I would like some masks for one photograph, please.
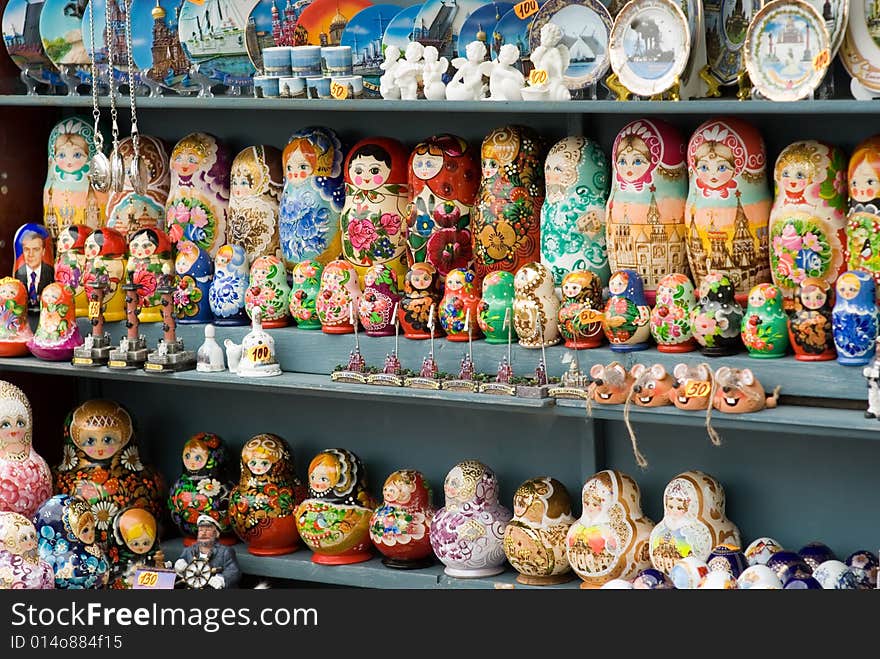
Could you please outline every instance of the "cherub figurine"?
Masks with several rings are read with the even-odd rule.
[[[481,100],[485,95],[487,86],[483,84],[483,78],[480,68],[485,59],[486,53],[486,46],[481,41],[473,41],[466,48],[466,58],[455,58],[451,63],[457,70],[446,88],[446,99],[451,100]]]
[[[548,93],[547,100],[571,100],[570,92],[564,83],[564,72],[568,69],[570,62],[570,53],[568,47],[561,43],[562,37],[562,31],[556,24],[549,22],[540,29],[540,45],[532,52],[530,59],[536,71],[545,71],[546,79],[541,82],[532,83],[530,78],[530,87],[546,89]]]
[[[401,53],[398,47],[393,45],[388,45],[385,50],[385,58],[380,67],[385,73],[380,78],[380,95],[385,99],[400,99],[401,95],[400,90],[397,86],[395,81],[396,71],[399,64],[399,60]]]
[[[398,62],[394,70],[394,79],[402,100],[416,100],[418,96],[418,85],[422,74],[424,47],[418,42],[411,42],[406,46],[404,60]]]
[[[422,70],[423,87],[425,98],[429,100],[444,100],[446,97],[446,86],[442,80],[442,76],[447,71],[449,64],[447,57],[439,57],[439,53],[436,47],[432,46],[424,47]]]
[[[502,100],[507,101],[522,100],[521,90],[525,83],[524,75],[514,66],[519,61],[520,52],[517,46],[513,44],[502,45],[495,61],[483,62],[480,66],[481,74],[489,78],[489,87],[490,95],[488,100]]]

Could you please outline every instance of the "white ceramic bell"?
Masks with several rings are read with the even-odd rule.
[[[224,343],[226,350],[230,370],[243,377],[263,377],[281,375],[282,371],[275,357],[275,340],[262,328],[260,308],[256,307],[252,310],[252,330],[244,338],[241,345],[236,344],[228,338]]]
[[[202,372],[219,372],[225,370],[224,354],[222,349],[215,339],[215,326],[211,324],[207,324],[204,329],[205,337],[204,343],[200,347],[197,352],[197,363],[196,370]]]

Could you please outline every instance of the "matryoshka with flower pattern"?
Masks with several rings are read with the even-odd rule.
[[[262,326],[267,329],[287,326],[289,322],[289,300],[290,290],[287,280],[287,274],[283,263],[277,256],[263,256],[258,258],[251,264],[249,282],[245,297],[245,308],[249,316],[252,316],[254,308],[259,308],[261,313]]]
[[[31,520],[20,514],[13,512],[0,512],[0,590],[45,589],[54,589],[55,584],[53,568],[39,556],[37,532]]]
[[[138,318],[139,322],[162,322],[162,295],[158,291],[163,272],[163,266],[173,267],[171,242],[167,233],[156,227],[148,227],[134,231],[129,241],[129,255],[127,267],[129,284],[137,285]]]
[[[92,230],[89,226],[79,224],[67,226],[59,231],[57,242],[57,251],[54,272],[56,282],[68,285],[74,290],[77,317],[88,317],[88,300],[82,281],[85,270],[85,243]]]
[[[480,300],[476,283],[476,277],[473,271],[469,269],[458,268],[450,272],[447,276],[444,295],[440,302],[439,311],[439,321],[449,341],[468,341],[469,337],[476,339],[481,338],[482,333],[479,327],[477,314]],[[468,311],[470,323],[468,327]]]
[[[411,469],[394,471],[386,480],[382,490],[383,498],[382,505],[375,509],[370,522],[370,536],[375,548],[384,555],[383,563],[388,567],[406,569],[425,567],[433,563],[432,551],[430,541],[430,525],[435,511],[431,501],[431,488],[422,473]]]
[[[880,284],[880,135],[874,135],[861,142],[854,150],[848,164],[849,192],[849,211],[846,224],[847,250],[847,269],[852,270],[861,270],[872,273],[876,284]]]

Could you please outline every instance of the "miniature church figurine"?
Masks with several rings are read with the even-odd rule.
[[[506,357],[504,357],[499,363],[496,375],[496,383],[510,384],[513,375],[512,368]]]
[[[523,100],[522,89],[525,83],[525,78],[517,67],[520,59],[520,52],[516,45],[509,43],[501,46],[495,62],[483,62],[480,66],[481,74],[489,78],[489,89],[490,95],[487,100],[517,101]]]
[[[466,47],[466,58],[455,58],[451,63],[457,70],[446,88],[446,100],[479,100],[483,98],[487,89],[483,82],[480,67],[486,56],[486,47],[481,41],[474,41]]]
[[[446,97],[446,86],[442,79],[443,74],[445,74],[449,66],[449,60],[445,57],[439,57],[439,53],[436,47],[432,46],[425,46],[423,54],[422,71],[421,73],[425,98],[429,100],[444,100]]]
[[[548,21],[540,30],[540,45],[532,52],[530,59],[534,66],[534,71],[539,72],[543,71],[543,74],[530,74],[529,89],[533,89],[537,92],[543,91],[546,95],[536,97],[523,93],[524,100],[540,100],[563,101],[571,99],[571,93],[565,85],[563,73],[568,69],[571,59],[569,49],[562,41],[563,36],[562,29],[554,23]]]
[[[205,339],[204,343],[200,347],[197,352],[197,363],[196,370],[200,372],[219,372],[225,370],[224,353],[220,346],[215,339],[215,326],[211,324],[207,324],[204,329]]]
[[[380,67],[385,73],[380,78],[380,94],[383,99],[401,99],[400,88],[396,86],[396,70],[399,65],[399,60],[401,53],[398,47],[393,45],[388,45],[385,49],[385,58]]]
[[[438,372],[438,368],[432,354],[427,354],[424,359],[420,371],[420,377],[432,379],[436,378]]]
[[[400,91],[400,96],[401,100],[416,100],[418,97],[418,90],[423,64],[422,57],[424,53],[424,47],[418,42],[409,42],[406,48],[403,61],[396,64],[395,71],[395,82]]]

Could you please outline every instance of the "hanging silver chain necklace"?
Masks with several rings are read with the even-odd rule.
[[[110,187],[111,169],[109,160],[104,151],[103,135],[100,130],[100,112],[98,98],[98,79],[95,52],[94,12],[90,7],[89,16],[89,24],[92,48],[90,54],[91,89],[93,105],[94,135],[95,154],[91,158],[89,169],[89,180],[93,189],[98,192],[107,192]]]
[[[116,84],[114,72],[114,65],[116,58],[114,40],[111,33],[110,10],[110,3],[117,0],[105,0],[105,43],[108,53],[108,81],[109,87],[112,147],[110,161],[110,189],[116,193],[123,189],[125,172],[124,163],[119,148],[119,137],[118,116],[116,104]]]
[[[139,133],[137,121],[136,96],[131,30],[132,26],[131,11],[132,0],[122,0],[125,7],[125,31],[127,54],[127,69],[130,101],[131,123],[130,139],[131,137],[133,155],[128,170],[128,177],[134,192],[140,195],[145,195],[149,173],[146,161],[140,159],[139,142]]]

